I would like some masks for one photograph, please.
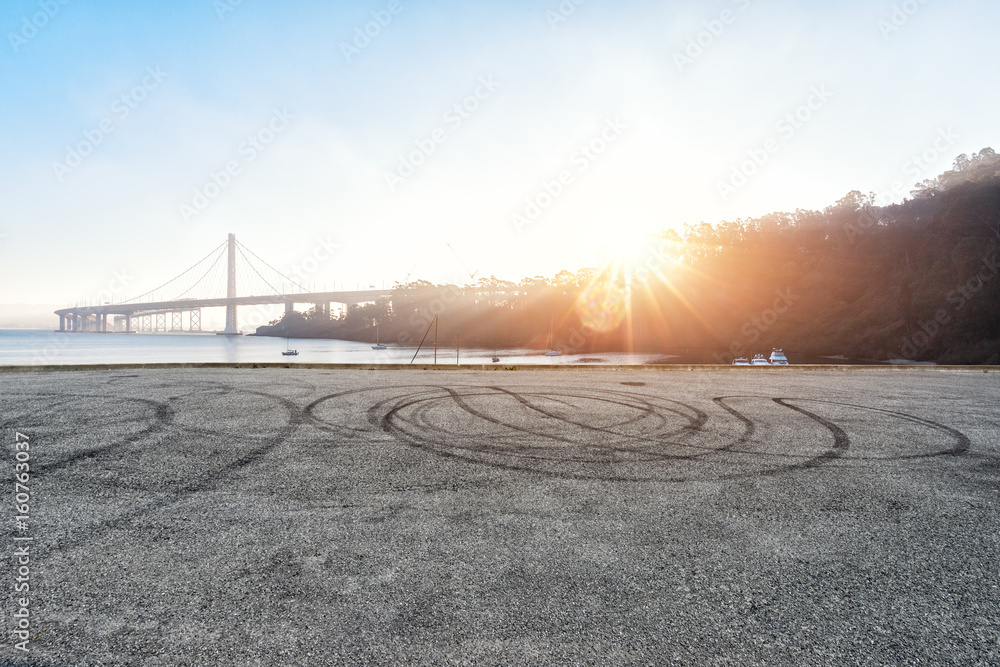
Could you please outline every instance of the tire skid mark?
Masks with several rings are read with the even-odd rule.
[[[458,406],[471,414],[487,421],[506,428],[562,442],[580,447],[633,455],[627,460],[636,461],[641,460],[650,461],[662,458],[686,458],[682,456],[670,455],[656,455],[644,458],[637,458],[638,452],[632,449],[613,446],[609,443],[584,443],[572,438],[550,433],[517,426],[489,416],[469,406],[458,393],[446,388]],[[595,431],[603,431],[604,429],[593,427],[564,419],[556,415],[540,411],[554,419]],[[659,445],[663,441],[644,438],[634,437],[635,441],[641,438]],[[609,431],[605,431],[620,437],[630,437]],[[603,400],[590,397],[583,397],[592,400]],[[579,458],[571,458],[572,461],[579,462]],[[559,460],[566,460],[564,456]],[[454,435],[449,432],[445,431],[449,435]],[[628,405],[623,403],[619,405]]]
[[[51,544],[49,548],[55,551],[63,551],[92,540],[95,534],[123,526],[135,519],[155,511],[160,511],[169,506],[190,499],[196,494],[214,489],[227,477],[262,460],[272,451],[288,440],[300,427],[305,420],[303,410],[292,401],[281,396],[264,394],[260,392],[250,392],[267,396],[282,403],[289,411],[289,420],[280,432],[269,438],[267,444],[247,452],[242,456],[219,468],[210,472],[201,479],[190,482],[176,489],[165,498],[159,498],[139,505],[113,518],[100,520],[86,526],[81,526],[70,535]]]
[[[511,391],[502,387],[490,386],[489,391],[511,397],[526,409],[593,434],[629,441],[705,450],[697,455],[682,455],[660,452],[648,457],[641,449],[617,447],[608,442],[589,442],[560,433],[553,433],[510,423],[469,403],[467,399],[485,394],[463,392],[447,387],[438,387],[417,397],[399,397],[383,403],[394,403],[389,411],[379,414],[376,408],[370,415],[380,428],[407,443],[440,455],[498,468],[522,470],[553,476],[592,479],[608,479],[607,474],[578,474],[560,470],[525,468],[524,464],[533,461],[574,465],[587,464],[606,468],[621,464],[694,460],[704,456],[726,452],[762,459],[793,459],[792,463],[755,470],[724,474],[673,476],[667,481],[687,481],[691,479],[725,479],[775,475],[814,468],[830,462],[869,458],[888,459],[907,459],[963,453],[971,446],[968,437],[959,431],[933,421],[894,411],[816,399],[755,396],[714,396],[713,402],[742,425],[742,433],[722,447],[702,447],[686,442],[667,441],[664,434],[625,434],[614,430],[652,418],[659,428],[668,423],[667,413],[687,419],[693,423],[670,434],[699,433],[709,421],[709,415],[692,406],[667,399],[598,389],[588,392]],[[840,425],[800,405],[808,402],[836,405],[883,414],[946,433],[956,440],[956,445],[945,452],[884,457],[866,457],[852,450],[851,436]],[[831,433],[833,444],[820,454],[773,453],[740,449],[757,435],[759,423],[727,402],[739,398],[770,401],[815,422]],[[432,410],[444,397],[443,391],[460,410],[503,429],[573,446],[578,454],[600,452],[606,455],[598,457],[574,455],[566,450],[553,449],[552,456],[537,455],[544,445],[532,446],[521,444],[516,436],[493,435],[488,438],[495,446],[468,446],[451,439],[469,437],[456,433],[434,420]],[[536,399],[566,403],[562,398],[598,401],[640,412],[609,425],[597,426],[575,419],[559,410],[548,409]],[[673,403],[694,412],[695,418],[679,409],[654,404],[653,400]],[[519,461],[522,465],[483,459],[498,456]],[[731,465],[740,465],[741,459],[732,459]]]
[[[590,482],[600,480],[608,480],[608,478],[563,471],[557,472],[496,461],[473,458],[466,454],[465,455],[429,446],[425,440],[417,438],[402,430],[394,430],[390,424],[388,432],[392,433],[396,438],[405,444],[445,459],[466,464],[472,464],[509,472],[525,473],[547,479],[554,477]],[[627,477],[616,480],[612,479],[608,481],[627,481]]]
[[[599,427],[573,420],[568,417],[549,411],[537,406],[526,398],[526,396],[545,398],[551,398],[545,394],[533,393],[518,393],[498,387],[489,387],[494,391],[508,395],[529,409],[545,416],[592,431],[599,431],[619,436],[623,435],[611,430],[612,429],[633,424],[649,417],[655,417],[661,424],[665,424],[666,420],[662,414],[656,413],[650,404],[646,403],[645,408],[631,404],[618,401],[606,401],[638,411],[640,415],[603,427]],[[585,400],[592,400],[594,398],[577,394],[559,394],[564,397],[581,398]],[[557,401],[568,407],[573,407],[569,401]]]
[[[781,459],[802,459],[811,460],[817,457],[813,454],[776,453],[778,452],[747,449],[737,449],[736,446],[746,444],[756,435],[756,422],[738,410],[723,403],[731,399],[748,398],[752,399],[778,401],[776,399],[759,396],[728,396],[711,399],[744,425],[744,432],[739,438],[723,448],[711,449],[711,451],[732,453],[755,457],[763,457]],[[776,470],[792,470],[802,465],[800,464],[791,464],[774,469]]]
[[[800,407],[791,404],[787,401],[795,399],[775,398],[771,400],[777,404],[795,411],[808,417],[830,430],[834,437],[834,445],[832,449],[793,467],[804,468],[811,468],[841,457],[847,452],[850,447],[851,441],[846,432],[834,423]]]
[[[92,458],[139,441],[148,436],[165,429],[173,419],[174,414],[168,404],[149,399],[98,394],[59,394],[37,393],[31,397],[51,397],[57,399],[46,405],[46,411],[50,412],[55,408],[65,407],[80,399],[98,399],[104,401],[124,401],[152,408],[153,413],[150,417],[132,420],[128,423],[148,422],[144,428],[119,440],[102,445],[76,450],[49,462],[32,464],[38,472],[53,472],[67,467],[81,460]],[[46,427],[43,423],[26,424],[19,420],[17,427],[23,429]],[[80,422],[76,421],[76,426],[80,427]]]
[[[523,449],[536,452],[540,447],[519,445],[499,451],[495,448],[473,447],[444,443],[427,433],[410,433],[400,427],[400,422],[439,435],[462,437],[437,424],[428,423],[425,415],[431,407],[427,403],[440,400],[442,395],[399,402],[382,418],[381,425],[385,431],[404,438],[406,444],[415,444],[429,451],[478,463],[487,463],[476,455],[496,456],[503,455],[511,458],[552,463],[564,462],[602,466],[656,462],[666,459],[688,459],[700,457],[705,453],[681,455],[610,446],[606,443],[588,443],[551,433],[534,430],[507,423],[468,405],[463,397],[509,393],[490,386],[491,393],[461,394],[446,387],[441,387],[460,408],[479,419],[507,429],[565,443],[586,452],[613,453],[613,457],[567,456],[565,450],[559,455],[544,456],[522,453]],[[693,417],[673,408],[656,407],[643,400],[650,410],[644,411],[641,406],[621,401],[613,401],[598,394],[555,394],[534,392],[527,395],[548,397],[567,396],[616,404],[645,413],[656,409],[665,410],[693,422],[677,432],[700,430],[708,419],[708,414],[690,406],[667,399],[662,400],[679,404],[695,413]],[[606,433],[634,441],[645,441],[658,445],[669,444],[679,447],[688,447],[684,443],[664,442],[664,436],[654,438],[627,435],[603,429]],[[552,418],[577,425],[592,431],[603,431],[599,428],[567,420],[560,415],[550,413]],[[410,419],[399,411],[418,404],[422,405]],[[568,475],[575,478],[600,479],[607,476]],[[466,453],[444,451],[444,448],[460,449]],[[527,407],[546,413],[529,402]],[[503,436],[493,436],[493,442],[499,442]],[[545,473],[567,476],[564,472]],[[665,422],[663,415],[657,415],[660,421]],[[513,466],[523,471],[522,466]]]
[[[295,405],[295,411],[300,411],[299,407],[287,399],[278,395],[242,388],[221,388],[205,389],[176,396],[170,399],[171,403],[184,399],[210,393],[223,398],[236,394],[241,394],[260,397],[276,401],[283,404],[290,404]],[[215,437],[231,437],[232,434],[219,430],[174,423],[173,427],[180,431],[187,433]],[[270,438],[271,434],[255,435],[247,435],[241,434],[240,438],[244,440],[257,440]]]
[[[360,428],[344,424],[332,423],[317,416],[314,411],[322,404],[341,397],[398,389],[425,389],[433,385],[418,384],[420,385],[389,385],[360,390],[354,389],[325,395],[312,401],[303,408],[304,415],[311,420],[316,427],[324,430],[337,432],[345,429],[361,433],[371,432],[370,428]],[[373,423],[371,416],[376,407],[400,399],[400,395],[391,398],[382,400],[369,408],[369,422],[375,429],[380,429],[380,417]]]
[[[548,397],[548,395],[531,393],[519,395],[500,388],[495,389],[513,396],[527,407],[545,415],[588,430],[611,435],[633,441],[641,441],[656,445],[671,445],[688,449],[702,450],[700,454],[677,455],[662,454],[645,460],[672,459],[693,459],[726,449],[701,447],[671,439],[683,435],[690,436],[702,431],[709,419],[708,414],[690,405],[669,399],[658,399],[664,402],[673,403],[684,407],[695,413],[695,418],[677,409],[663,406],[657,406],[646,400],[640,401],[647,409],[632,404],[591,395],[575,394],[560,394],[558,395],[597,401],[619,405],[642,412],[641,416],[610,425],[616,427],[632,424],[652,415],[663,425],[667,424],[667,418],[655,410],[665,410],[689,421],[688,425],[675,430],[657,434],[655,437],[636,434],[623,434],[606,427],[599,427],[575,421],[544,411],[522,398],[523,395]],[[637,450],[626,448],[616,448],[620,451],[633,453]],[[616,449],[606,444],[601,444],[600,449]],[[626,394],[629,392],[610,392],[606,390],[597,390],[615,394]]]
[[[419,429],[421,425],[412,420],[396,414],[400,410],[411,406],[446,397],[434,397],[407,401],[396,406],[383,418],[384,430],[398,437],[402,436],[408,444],[416,444],[421,448],[436,454],[445,455],[477,463],[487,463],[481,459],[470,456],[470,453],[490,455],[503,454],[513,458],[547,462],[568,460],[577,463],[595,463],[600,462],[591,459],[567,458],[565,456],[558,458],[527,454],[519,454],[506,449],[502,452],[497,452],[493,449],[484,447],[452,447],[468,453],[462,454],[447,451],[443,448],[450,445],[440,443],[424,434],[415,434],[400,428],[397,422],[402,421]],[[579,445],[576,441],[509,425],[479,413],[470,407],[466,411],[482,420],[513,430],[545,438],[560,440],[566,444]],[[447,435],[458,435],[433,425],[427,429]],[[516,445],[516,449],[537,451],[539,447]],[[509,467],[509,469],[523,469],[516,467]]]
[[[725,404],[726,400],[739,397],[730,396],[728,397],[715,397],[711,400],[720,407],[743,423],[744,427],[743,434],[726,449],[730,448],[738,444],[745,444],[753,437],[756,431],[756,426],[755,422],[737,410]]]
[[[969,451],[971,444],[970,438],[961,431],[931,420],[900,412],[867,406],[863,406],[847,403],[803,398],[805,399],[786,399],[801,402],[812,402],[853,408],[859,410],[886,414],[891,416],[936,430],[943,431],[956,439],[956,445],[950,449],[944,451],[919,454],[901,455],[890,457],[852,455],[847,458],[862,460],[899,460],[925,458],[941,456],[954,456],[961,455]]]

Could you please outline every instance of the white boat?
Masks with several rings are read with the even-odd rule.
[[[753,358],[750,363],[750,365],[755,366],[769,366],[770,364],[766,358],[761,354],[755,354]]]
[[[554,335],[554,316],[550,318],[550,330],[548,339],[547,344],[547,348],[545,352],[545,356],[560,356],[564,353],[561,351],[553,349]]]
[[[789,363],[787,358],[783,352],[780,348],[774,348],[770,356],[770,365],[788,365]]]
[[[372,346],[372,350],[383,350],[387,349],[385,345],[380,344],[379,340],[378,325],[377,323],[376,328],[376,344]]]
[[[749,366],[751,362],[745,357],[740,357],[733,360],[732,365]]]
[[[290,342],[288,338],[286,338],[286,351],[283,351],[282,354],[284,356],[298,356],[299,352],[290,348]]]

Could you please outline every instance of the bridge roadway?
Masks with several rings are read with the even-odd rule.
[[[294,294],[213,298],[207,299],[192,299],[139,303],[123,303],[92,306],[76,306],[54,311],[60,318],[60,331],[84,331],[90,318],[94,318],[97,331],[107,332],[107,315],[119,315],[126,317],[126,331],[132,331],[131,320],[137,316],[161,313],[194,311],[202,308],[217,307],[284,304],[288,313],[296,303],[307,303],[325,307],[329,313],[329,303],[353,304],[371,302],[383,297],[391,297],[391,290],[354,290],[352,291],[312,292]]]

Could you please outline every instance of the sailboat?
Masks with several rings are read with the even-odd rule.
[[[562,351],[553,349],[554,335],[554,315],[550,319],[550,329],[545,356],[562,356]]]
[[[298,356],[299,352],[290,348],[290,343],[288,338],[286,336],[286,351],[283,351],[282,354],[284,356]]]
[[[376,326],[376,344],[372,346],[372,350],[383,350],[387,349],[385,345],[380,344],[379,339],[379,334],[378,323]]]

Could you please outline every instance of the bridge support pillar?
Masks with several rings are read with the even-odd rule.
[[[128,334],[132,332],[132,318],[131,314],[125,314],[125,330]]]
[[[234,234],[230,233],[228,237],[228,263],[227,298],[231,300],[235,299],[237,295],[236,282],[236,239]],[[236,304],[230,302],[226,307],[226,326],[223,333],[227,335],[239,335],[237,308]]]
[[[201,309],[197,310],[192,310],[189,315],[190,331],[201,331]]]
[[[294,312],[294,303],[290,301],[286,301],[285,304],[285,315],[288,316],[292,313]]]
[[[66,318],[62,315],[59,316],[60,322],[60,331],[65,331],[66,329]]]

